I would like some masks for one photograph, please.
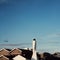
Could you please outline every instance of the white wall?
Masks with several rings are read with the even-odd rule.
[[[25,60],[27,59],[19,55],[15,57],[14,56],[13,60]]]

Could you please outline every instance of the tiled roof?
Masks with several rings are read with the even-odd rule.
[[[11,52],[15,51],[14,50],[19,51],[21,52],[22,50],[22,52],[21,56],[27,59],[31,59],[32,53],[32,51],[23,49],[15,48],[17,49],[4,49],[5,52],[5,50],[10,52],[10,54],[8,55],[1,54],[8,58],[10,59],[8,60],[13,60],[14,57],[18,55],[21,55],[17,53],[16,55],[13,54],[12,56]],[[2,48],[1,51],[3,50]],[[17,52],[13,52],[15,53]],[[1,55],[0,54],[0,56],[1,56]]]
[[[2,55],[0,56],[0,60],[8,60],[10,59]]]
[[[10,55],[19,55],[20,54],[21,56],[22,52],[20,49],[16,48],[15,48],[10,51]]]
[[[6,56],[10,54],[10,52],[9,51],[5,49],[1,49],[0,51],[0,55],[5,55]]]

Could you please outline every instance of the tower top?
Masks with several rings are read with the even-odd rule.
[[[36,41],[35,37],[33,40]]]

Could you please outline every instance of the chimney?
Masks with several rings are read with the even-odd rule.
[[[33,52],[36,51],[36,39],[33,39]]]

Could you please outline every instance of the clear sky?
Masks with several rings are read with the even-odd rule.
[[[60,51],[60,0],[0,0],[0,44],[11,43],[19,44],[20,43],[31,43],[33,38],[36,38],[37,40],[37,48],[40,52],[43,51],[50,51],[48,52],[55,51]],[[8,40],[8,42],[3,42],[6,40]]]

